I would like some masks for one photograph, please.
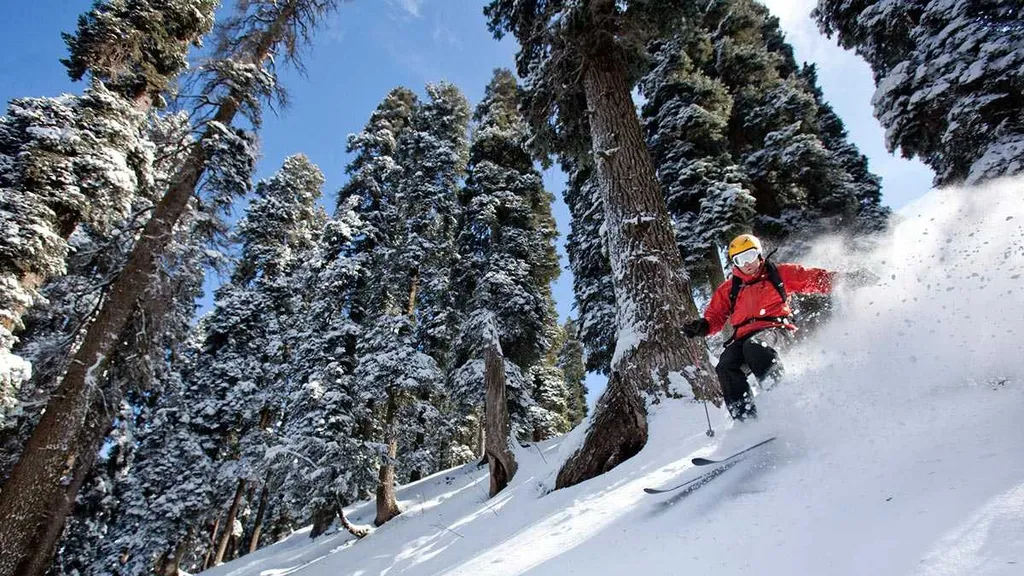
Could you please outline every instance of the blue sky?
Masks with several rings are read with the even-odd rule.
[[[332,208],[334,194],[345,181],[344,168],[350,158],[345,151],[347,135],[362,128],[374,107],[391,88],[402,84],[421,93],[426,83],[445,79],[459,86],[475,106],[495,67],[512,67],[516,45],[509,39],[498,42],[489,35],[482,12],[485,0],[356,0],[346,4],[329,20],[306,55],[306,75],[287,71],[281,76],[290,96],[290,106],[276,115],[268,114],[261,134],[262,156],[257,176],[270,176],[288,155],[303,152],[322,168],[326,176],[325,204]],[[816,62],[824,92],[846,124],[852,139],[870,159],[872,169],[882,176],[886,203],[896,208],[928,191],[932,174],[920,164],[891,156],[884,149],[882,129],[871,115],[870,99],[874,89],[868,65],[819,34],[808,16],[814,0],[768,0],[764,1],[778,15],[799,59]],[[92,0],[16,0],[7,7],[0,25],[0,102],[23,96],[50,96],[82,90],[82,85],[71,83],[58,60],[66,54],[60,32],[73,30],[78,15],[90,8]],[[545,172],[545,183],[556,196],[555,214],[561,234],[559,244],[564,269],[567,265],[561,245],[568,231],[568,213],[560,198],[565,178],[555,169]],[[558,310],[563,319],[571,312],[572,296],[571,277],[566,269],[553,288]],[[588,378],[592,397],[603,385],[600,378]]]

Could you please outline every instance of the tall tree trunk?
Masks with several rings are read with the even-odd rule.
[[[47,566],[36,559],[38,549],[54,550],[60,528],[71,509],[79,488],[72,483],[75,467],[91,461],[100,447],[102,436],[93,444],[83,445],[81,432],[86,423],[99,378],[105,370],[106,361],[112,354],[137,302],[151,282],[150,278],[172,237],[173,228],[184,212],[206,168],[205,134],[191,149],[182,167],[178,170],[168,191],[156,205],[123,270],[111,287],[108,298],[93,321],[60,384],[51,396],[46,409],[0,494],[0,566],[0,576],[40,576]],[[262,66],[299,7],[292,1],[278,15],[252,53],[251,63]],[[221,102],[212,119],[216,123],[230,125],[238,111],[242,95],[234,91]]]
[[[492,497],[505,488],[516,473],[518,465],[510,446],[511,441],[510,422],[507,401],[504,364],[504,359],[495,342],[484,351],[486,396],[485,401],[486,427],[486,453],[488,458],[490,474],[490,483],[489,496]]]
[[[231,538],[234,532],[234,525],[237,513],[243,496],[246,483],[245,479],[239,479],[235,494],[231,505],[228,511],[224,528],[217,551],[213,561],[214,566],[220,565],[223,561],[224,556]]]
[[[92,408],[88,412],[86,421],[75,443],[84,446],[99,446],[109,433],[114,419],[119,410],[123,392],[119,387],[104,382],[103,389],[92,398]],[[64,530],[65,518],[47,524],[38,545],[29,551],[22,562],[26,573],[41,574],[48,570]],[[99,449],[85,454],[70,467],[65,477],[67,498],[69,503],[68,514],[73,510],[75,496],[89,475]]]
[[[486,428],[484,419],[485,417],[485,409],[478,409],[476,446],[475,455],[479,457],[484,457],[486,453]]]
[[[389,389],[386,409],[385,428],[387,432],[388,450],[385,462],[381,465],[379,473],[379,482],[376,495],[376,502],[377,512],[374,524],[380,526],[401,513],[396,501],[395,488],[395,470],[394,463],[397,456],[398,441],[395,421],[397,416],[398,406],[395,396],[396,391]]]
[[[210,537],[209,547],[203,561],[202,570],[205,570],[211,567],[214,553],[215,553],[217,541],[217,537],[222,516],[219,513],[213,525]]]
[[[418,268],[414,268],[410,273],[410,284],[409,295],[405,312],[407,316],[414,320],[415,319],[416,303],[420,281]]]
[[[725,281],[725,274],[717,247],[712,247],[707,253],[707,266],[709,270],[709,277],[710,289],[712,293]]]
[[[258,547],[259,539],[261,534],[267,505],[269,498],[269,477],[264,483],[261,492],[258,509],[248,548],[248,553],[254,552]]]
[[[193,535],[193,528],[190,527],[185,537],[175,546],[173,550],[167,550],[158,560],[155,567],[155,573],[159,576],[178,576],[181,558],[187,550]]]
[[[336,516],[336,505],[329,504],[315,510],[312,515],[312,526],[309,538],[314,539],[325,533],[328,529]]]
[[[684,319],[697,313],[675,241],[663,195],[659,188],[630,92],[624,60],[614,40],[597,31],[585,57],[584,84],[599,185],[605,209],[609,253],[617,302],[618,343],[607,388],[599,401],[583,446],[565,462],[557,477],[556,488],[570,486],[606,472],[637,453],[647,442],[645,395],[657,397],[668,390],[670,373],[685,374],[697,398],[704,398],[712,390],[706,355],[699,341],[685,339],[681,330]],[[586,9],[597,24],[615,10],[614,0],[593,0]],[[692,365],[698,370],[693,376],[683,370]]]

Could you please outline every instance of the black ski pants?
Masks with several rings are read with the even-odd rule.
[[[750,390],[748,380],[743,368],[745,364],[760,382],[768,377],[779,378],[782,374],[782,366],[779,356],[779,351],[789,344],[793,337],[789,330],[782,328],[769,328],[732,342],[723,351],[719,359],[716,369],[726,405],[731,406],[749,398]]]

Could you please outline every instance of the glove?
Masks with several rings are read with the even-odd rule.
[[[706,336],[710,331],[710,327],[709,323],[706,319],[702,318],[700,319],[688,322],[683,327],[683,332],[687,337],[692,338]]]

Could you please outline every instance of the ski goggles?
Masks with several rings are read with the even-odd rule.
[[[761,256],[761,252],[755,248],[751,248],[733,256],[732,260],[736,267],[742,267],[752,263],[759,259]]]

